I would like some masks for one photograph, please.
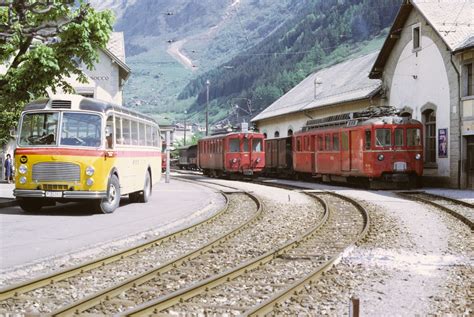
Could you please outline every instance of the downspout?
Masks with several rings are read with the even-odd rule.
[[[462,125],[461,104],[461,89],[462,91],[461,82],[461,76],[460,72],[457,68],[453,60],[454,53],[451,53],[451,55],[450,60],[453,67],[457,74],[458,84],[458,109],[459,131],[459,155],[460,155],[458,163],[458,189],[461,189],[461,182],[463,167],[463,152],[462,131]]]

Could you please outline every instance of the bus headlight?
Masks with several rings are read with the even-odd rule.
[[[419,153],[415,155],[415,159],[418,160],[422,159],[421,158],[421,153],[420,155]]]
[[[19,173],[22,174],[26,174],[28,169],[26,165],[25,164],[21,164],[18,169]]]
[[[95,170],[92,166],[88,166],[85,171],[86,175],[89,176],[93,176],[95,171]]]
[[[383,161],[384,159],[384,155],[383,154],[379,154],[377,158],[379,161]]]
[[[94,180],[92,178],[88,178],[86,181],[87,186],[92,186],[94,184]]]
[[[25,184],[27,180],[25,176],[21,176],[19,179],[19,183],[21,184]]]

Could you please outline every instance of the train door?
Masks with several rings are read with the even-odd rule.
[[[350,171],[351,169],[351,158],[349,136],[349,131],[342,131],[341,134],[341,170],[344,171]]]
[[[362,151],[362,139],[358,136],[358,131],[354,130],[355,131],[350,131],[350,167],[352,171],[356,171],[359,170],[362,164],[362,159],[361,155]]]
[[[474,136],[469,136],[467,139],[467,167],[466,165],[467,171],[467,188],[470,189],[474,189]]]

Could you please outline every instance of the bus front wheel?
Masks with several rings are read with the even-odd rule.
[[[120,203],[120,184],[117,175],[112,175],[109,182],[108,187],[107,196],[99,201],[96,206],[99,211],[106,214],[113,213]]]
[[[19,205],[23,211],[32,213],[40,211],[43,206],[41,201],[37,199],[33,198],[23,198],[18,201],[18,203]]]

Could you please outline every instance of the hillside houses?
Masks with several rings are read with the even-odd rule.
[[[428,185],[468,188],[474,188],[474,89],[473,82],[474,46],[474,5],[473,1],[443,0],[434,2],[407,0],[402,4],[380,52],[347,61],[313,73],[290,91],[252,119],[256,126],[270,138],[283,137],[301,129],[309,118],[319,118],[339,113],[361,110],[369,105],[394,106],[424,123],[424,182]]]

